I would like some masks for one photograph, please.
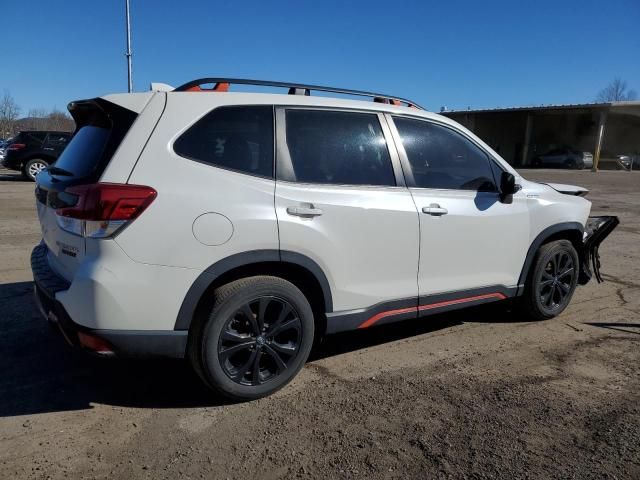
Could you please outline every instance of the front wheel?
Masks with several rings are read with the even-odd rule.
[[[578,254],[569,240],[556,240],[543,245],[538,252],[535,263],[526,283],[523,295],[518,299],[520,310],[531,319],[536,320],[550,319],[558,315],[568,306],[577,285],[579,266]]]
[[[217,289],[209,317],[197,323],[190,335],[189,356],[196,371],[209,387],[234,400],[252,400],[271,394],[286,385],[299,371],[307,360],[313,343],[314,331],[314,318],[310,305],[303,293],[291,283],[278,277],[257,276],[238,280]]]
[[[22,170],[23,175],[28,179],[32,181],[35,181],[36,176],[42,171],[48,167],[48,163],[41,159],[32,159],[26,162]]]

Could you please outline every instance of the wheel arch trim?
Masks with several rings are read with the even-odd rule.
[[[195,314],[201,299],[208,288],[221,276],[237,268],[268,262],[277,262],[285,264],[292,264],[307,270],[318,282],[322,290],[326,313],[333,312],[333,306],[330,285],[322,268],[312,259],[296,252],[272,250],[255,250],[232,255],[213,264],[204,270],[195,280],[187,292],[178,312],[174,330],[188,330]]]
[[[527,277],[535,256],[542,245],[552,236],[562,232],[574,232],[579,234],[581,238],[584,232],[584,226],[578,222],[564,222],[552,225],[544,229],[538,234],[529,247],[520,275],[518,282],[518,295],[522,294]]]

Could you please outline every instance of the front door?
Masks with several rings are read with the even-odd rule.
[[[421,310],[430,305],[503,298],[514,292],[529,245],[529,214],[524,195],[516,192],[508,202],[503,202],[496,186],[502,167],[469,136],[447,125],[408,117],[392,117],[400,139],[399,149],[409,186],[419,212],[421,233],[419,271],[419,287]]]

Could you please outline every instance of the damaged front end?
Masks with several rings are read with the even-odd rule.
[[[599,247],[602,242],[615,228],[619,224],[619,220],[617,216],[593,216],[588,218],[584,234],[582,250],[579,252],[581,268],[578,281],[582,285],[586,284],[594,275],[599,283],[603,282],[600,271],[600,264]]]

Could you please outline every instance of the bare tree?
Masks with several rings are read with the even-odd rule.
[[[62,111],[58,110],[54,108],[47,116],[47,129],[57,131],[73,131],[75,127],[75,124],[73,120],[69,115]]]
[[[0,138],[7,138],[12,136],[15,134],[16,122],[20,113],[20,108],[15,101],[9,92],[10,91],[5,90],[3,95],[0,99]]]
[[[55,109],[48,111],[43,108],[35,108],[29,110],[26,117],[19,119],[14,122],[14,130],[18,131],[37,130],[47,130],[72,132],[75,128],[75,123],[69,115],[59,110]]]
[[[20,123],[21,129],[26,130],[46,130],[46,121],[47,111],[42,108],[33,108],[28,111],[27,118],[21,119]]]
[[[603,89],[599,92],[595,100],[600,103],[605,103],[615,101],[624,101],[635,100],[637,97],[637,93],[633,90],[628,88],[627,82],[618,77],[616,77]]]

